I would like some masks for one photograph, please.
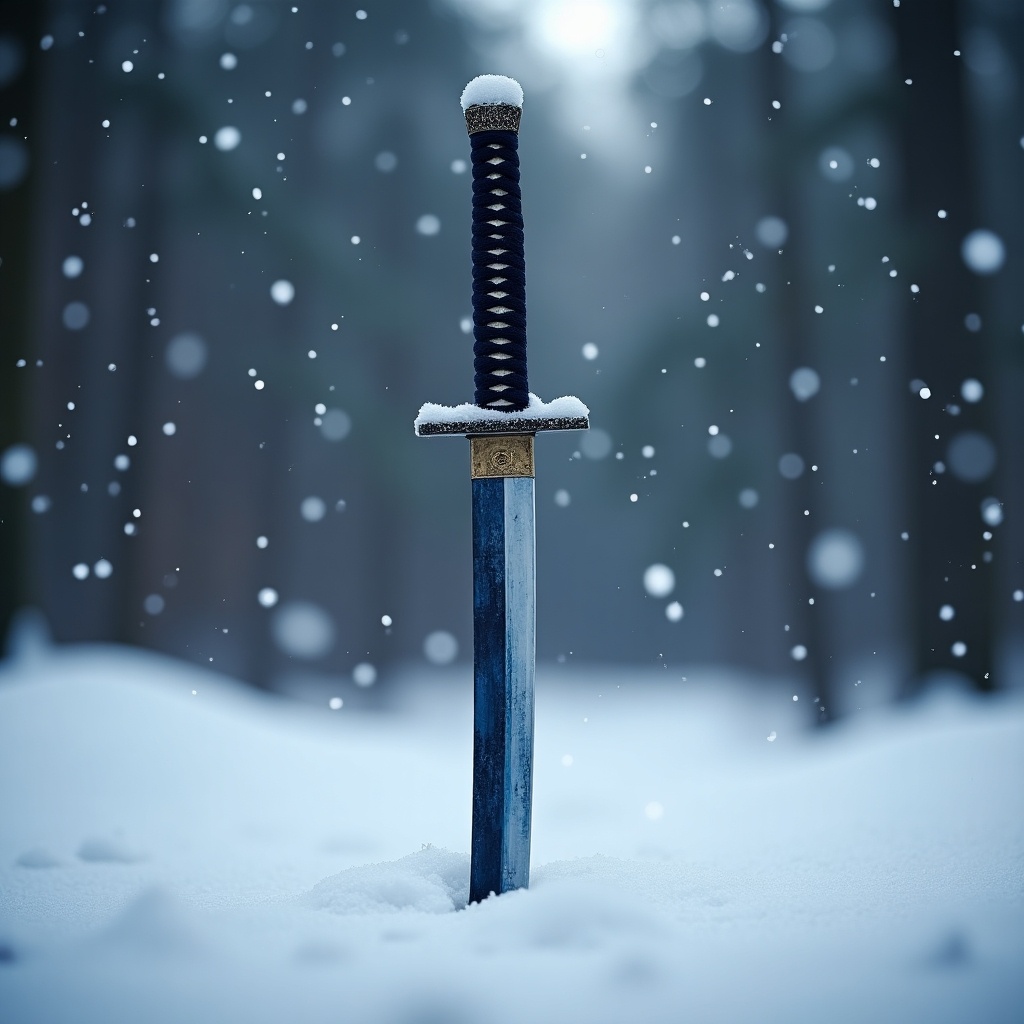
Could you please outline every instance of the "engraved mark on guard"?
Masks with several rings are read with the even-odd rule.
[[[533,434],[520,434],[516,435],[470,436],[471,472],[472,478],[514,477],[534,477]]]

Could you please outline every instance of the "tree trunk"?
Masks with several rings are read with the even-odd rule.
[[[992,673],[993,556],[981,512],[984,499],[992,494],[996,450],[990,435],[987,400],[973,401],[964,380],[986,380],[984,335],[975,333],[984,298],[982,283],[961,258],[961,240],[979,226],[974,209],[975,190],[963,62],[954,54],[961,42],[958,1],[935,0],[927,4],[908,3],[895,12],[903,77],[900,136],[903,146],[906,265],[920,290],[907,323],[907,365],[912,387],[907,393],[909,542],[912,560],[913,675],[905,684],[906,697],[920,690],[926,673],[955,670],[968,676],[976,690],[987,691],[998,687]]]

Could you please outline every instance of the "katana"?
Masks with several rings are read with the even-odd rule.
[[[469,438],[472,487],[472,524],[474,635],[474,739],[470,902],[529,885],[534,722],[535,620],[534,436],[544,430],[588,429],[590,410],[572,395],[545,403],[529,392],[527,379],[525,259],[518,148],[523,96],[519,83],[503,76],[483,75],[470,82],[460,98],[472,149],[472,245],[475,402],[456,406],[422,405],[414,425],[418,436],[464,435]]]

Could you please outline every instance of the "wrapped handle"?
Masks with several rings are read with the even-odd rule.
[[[518,130],[521,111],[521,91],[513,80],[494,76],[482,76],[469,84],[462,98],[470,137],[473,180],[472,225],[473,306],[475,390],[474,401],[477,406],[504,411],[521,411],[529,405],[527,366],[525,263],[518,149]],[[473,102],[478,96],[498,96],[500,100]],[[504,101],[515,97],[518,89],[518,103]]]

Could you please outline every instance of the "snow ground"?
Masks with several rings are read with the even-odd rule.
[[[397,1024],[624,1022],[1020,1021],[1024,1006],[1024,702],[1006,697],[985,704],[943,693],[916,708],[867,715],[819,735],[801,730],[798,707],[778,685],[752,689],[730,673],[703,671],[670,680],[646,671],[542,669],[538,676],[533,887],[467,908],[472,686],[466,670],[412,673],[402,681],[388,710],[327,711],[255,694],[221,676],[146,653],[108,647],[54,649],[0,665],[0,1020],[7,1022],[387,1022]]]

